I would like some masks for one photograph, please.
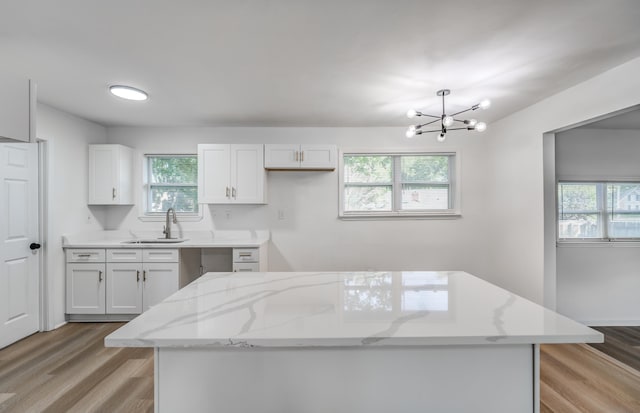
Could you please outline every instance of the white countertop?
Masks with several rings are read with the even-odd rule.
[[[255,231],[202,231],[174,232],[173,236],[187,240],[179,243],[128,243],[126,242],[144,239],[154,239],[163,237],[160,232],[140,231],[98,231],[68,235],[63,235],[63,248],[146,248],[240,248],[244,247],[251,248],[259,247],[269,241],[269,231],[263,230]]]
[[[464,272],[288,272],[284,273],[207,273],[105,338],[105,345],[111,347],[298,347],[403,346],[603,342],[602,334],[512,293]]]

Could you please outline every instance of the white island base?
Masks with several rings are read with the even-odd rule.
[[[237,273],[212,273],[206,274],[108,336],[104,344],[114,347],[155,347],[155,410],[160,413],[423,413],[537,413],[539,409],[539,343],[603,342],[602,334],[505,290],[464,272],[423,272]]]
[[[349,413],[434,412],[515,413],[538,412],[538,345],[485,345],[481,346],[434,346],[419,348],[401,347],[379,348],[248,349],[164,348],[156,349],[156,411],[162,413],[170,412],[271,413]]]

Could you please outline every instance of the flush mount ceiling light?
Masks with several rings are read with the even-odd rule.
[[[478,109],[486,109],[490,107],[491,103],[488,99],[483,100],[479,103],[474,105],[467,109],[451,114],[446,114],[445,107],[445,97],[451,93],[449,89],[438,90],[436,95],[442,97],[442,115],[433,115],[427,114],[411,109],[407,112],[407,117],[412,118],[420,116],[434,118],[434,120],[423,124],[411,125],[406,132],[406,138],[412,138],[416,135],[420,135],[426,133],[434,132],[438,133],[437,140],[442,143],[445,140],[447,132],[455,130],[474,130],[480,132],[485,131],[487,127],[486,123],[477,121],[476,119],[464,119],[458,118],[458,115],[470,111],[474,111]],[[440,122],[440,128],[425,130],[424,127],[430,125],[436,124]],[[451,127],[457,123],[461,125],[458,127]]]
[[[148,94],[142,90],[134,88],[129,86],[119,85],[113,85],[109,87],[110,92],[114,95],[127,100],[143,101],[148,99]]]

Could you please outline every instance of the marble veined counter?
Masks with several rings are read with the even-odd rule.
[[[208,273],[133,320],[107,337],[104,344],[114,347],[205,347],[217,348],[234,347],[251,348],[274,347],[320,347],[486,345],[603,342],[602,334],[510,292],[467,273],[458,271],[444,272],[417,271],[413,272],[306,272],[266,273]]]

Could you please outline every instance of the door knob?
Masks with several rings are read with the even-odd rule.
[[[29,247],[32,250],[40,249],[41,248],[41,244],[37,243],[31,243]]]

